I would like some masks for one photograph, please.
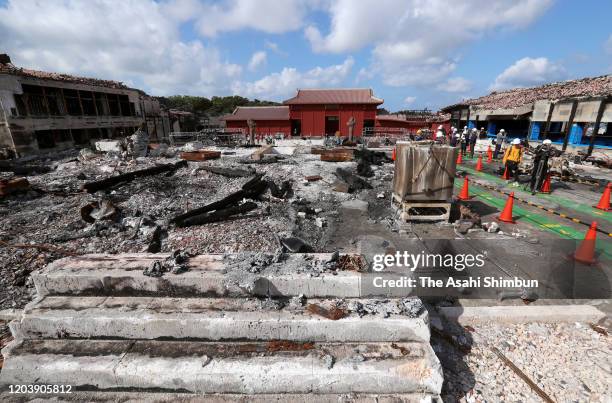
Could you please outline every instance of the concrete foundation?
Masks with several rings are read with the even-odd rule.
[[[234,401],[236,396],[263,401],[267,397],[295,401],[337,401],[347,394],[386,401],[439,401],[443,378],[440,364],[429,343],[429,319],[426,310],[415,316],[379,313],[360,314],[345,309],[339,317],[327,316],[321,307],[334,306],[336,298],[358,297],[360,293],[360,272],[341,271],[334,275],[323,272],[314,276],[299,265],[329,260],[330,254],[290,255],[279,268],[263,271],[254,277],[252,288],[238,285],[227,257],[209,255],[190,258],[188,271],[178,275],[167,273],[161,277],[143,276],[143,269],[166,255],[133,254],[129,255],[92,255],[58,260],[33,276],[39,295],[9,326],[15,338],[3,351],[5,361],[0,377],[0,391],[14,384],[69,384],[79,395],[95,393],[93,401],[116,398],[129,402],[129,392],[145,392],[151,401],[162,401],[175,396],[209,398],[218,402]],[[343,301],[349,303],[372,304],[372,299]],[[44,395],[45,399],[71,399],[62,395]],[[285,302],[274,302],[270,296],[281,296]],[[287,267],[295,268],[296,272],[287,272]]]

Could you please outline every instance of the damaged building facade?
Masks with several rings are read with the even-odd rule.
[[[489,136],[493,136],[502,128],[507,132],[509,137],[527,138],[531,141],[551,140],[565,149],[569,146],[576,148],[587,148],[587,154],[591,153],[594,147],[612,147],[612,75],[553,83],[531,88],[518,88],[501,92],[494,92],[486,96],[466,100],[460,103],[443,108],[442,111],[451,114],[451,123],[457,127],[486,127]]]
[[[158,102],[141,91],[126,86],[120,82],[80,77],[63,74],[45,72],[15,67],[7,55],[0,55],[0,148],[7,154],[19,156],[79,147],[89,146],[91,142],[99,139],[118,138],[131,134],[140,127],[146,127],[151,137],[159,139],[166,137],[169,131],[168,117],[161,109]]]

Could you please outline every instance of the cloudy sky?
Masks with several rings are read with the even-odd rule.
[[[0,53],[9,53],[15,65],[122,81],[155,95],[187,94],[208,96],[238,94],[251,98],[284,100],[301,87],[371,87],[390,110],[428,107],[433,109],[498,89],[535,85],[551,81],[612,73],[612,1],[601,0],[239,0],[0,0]]]

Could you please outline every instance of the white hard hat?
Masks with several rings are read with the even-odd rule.
[[[549,139],[545,139],[543,142],[543,144],[552,144],[552,141]]]
[[[486,128],[482,127],[481,126],[481,130],[484,130]]]
[[[504,129],[500,129],[500,132],[505,132],[505,130]]]
[[[512,144],[516,145],[520,144],[520,139],[516,138],[512,141]]]

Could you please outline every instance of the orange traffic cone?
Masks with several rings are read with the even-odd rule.
[[[509,196],[509,197],[504,208],[504,209],[499,217],[497,217],[498,220],[503,222],[510,223],[516,223],[514,222],[512,213],[513,207],[514,192],[512,192]]]
[[[482,171],[482,155],[479,155],[476,166],[476,171]]]
[[[508,171],[508,167],[506,165],[503,176],[502,175],[502,179],[507,180],[511,179]]]
[[[459,152],[456,163],[457,165],[462,164],[462,154],[463,153]]]
[[[612,183],[608,183],[600,200],[598,204],[593,207],[606,211],[610,211],[610,199],[612,188]]]
[[[487,149],[487,163],[491,163],[493,160],[493,155],[492,150],[490,146],[490,144]]]
[[[551,193],[551,177],[550,173],[548,174],[547,174],[546,178],[541,187],[540,192],[543,193]]]
[[[392,160],[395,161],[396,159],[396,147],[394,147],[392,153]]]
[[[590,227],[586,234],[584,239],[577,249],[573,256],[574,260],[583,263],[588,264],[592,264],[596,262],[595,257],[595,248],[597,233],[596,234],[597,225],[596,221],[592,223]]]
[[[463,200],[468,200],[472,197],[469,196],[469,191],[468,178],[466,175],[464,178],[464,183],[460,193],[458,197],[458,199]]]

